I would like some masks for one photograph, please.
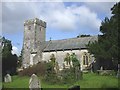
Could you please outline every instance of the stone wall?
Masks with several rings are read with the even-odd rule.
[[[88,53],[89,57],[89,64],[90,64],[93,58],[92,57],[88,52],[88,50],[84,49],[80,50],[71,50],[63,51],[49,52],[43,52],[42,55],[43,58],[41,59],[44,61],[48,61],[50,59],[50,55],[53,54],[55,55],[56,59],[56,60],[59,64],[60,69],[63,69],[63,65],[64,59],[67,53],[71,54],[74,53],[76,54],[77,58],[79,61],[81,65],[81,69],[83,70],[86,66],[87,65],[83,65],[83,58],[84,52]]]

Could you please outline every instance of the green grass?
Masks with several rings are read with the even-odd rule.
[[[70,87],[74,85],[80,85],[81,88],[118,88],[118,79],[114,76],[100,76],[96,74],[87,73],[89,74],[84,74],[83,76],[83,80],[81,80],[75,83],[71,84],[67,84],[63,85],[65,84],[61,85],[55,84],[54,85],[46,83],[46,82],[41,81],[42,87],[43,88],[66,88]],[[28,85],[30,77],[24,77],[14,76],[12,77],[13,81],[14,82],[8,83],[3,83],[3,87],[8,88],[27,88],[30,86]]]
[[[81,81],[76,82],[74,85],[80,85],[82,89],[83,88],[117,88],[118,86],[118,79],[114,76],[99,76],[95,74],[86,74],[86,76],[85,74],[83,78],[85,78]]]

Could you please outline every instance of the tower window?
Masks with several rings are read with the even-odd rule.
[[[28,30],[31,30],[31,26],[28,26]]]

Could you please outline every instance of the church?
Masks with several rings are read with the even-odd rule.
[[[83,70],[92,63],[95,59],[93,55],[88,52],[86,45],[90,42],[94,42],[98,40],[98,38],[97,36],[81,37],[72,38],[59,40],[52,40],[46,41],[46,22],[42,21],[37,18],[33,19],[27,20],[24,22],[24,31],[23,48],[22,63],[22,67],[25,68],[32,66],[40,62],[45,61],[47,61],[46,62],[50,60],[50,56],[54,54],[55,58],[56,58],[56,62],[58,62],[59,69],[61,70],[63,69],[63,65],[65,65],[66,69],[68,67],[66,63],[64,61],[65,58],[67,53],[71,54],[74,53],[79,61],[81,66],[81,70]]]

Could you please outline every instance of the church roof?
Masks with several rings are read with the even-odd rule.
[[[93,42],[98,40],[98,37],[96,36],[92,36],[88,37],[81,37],[68,39],[58,40],[52,40],[44,42],[44,47],[43,51],[45,52],[49,51],[53,51],[68,50],[83,49],[84,47],[84,49],[88,47],[85,46],[90,42]]]

